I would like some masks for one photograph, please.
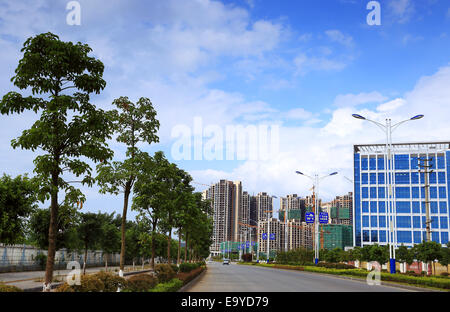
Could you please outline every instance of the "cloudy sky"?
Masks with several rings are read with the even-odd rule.
[[[352,190],[352,185],[344,177],[352,177],[353,144],[384,143],[384,134],[372,124],[354,119],[350,115],[357,112],[382,123],[389,116],[395,123],[420,113],[425,114],[425,119],[407,123],[394,132],[394,142],[444,140],[450,140],[450,54],[450,3],[446,0],[381,0],[381,26],[369,26],[366,22],[368,0],[275,1],[251,0],[222,1],[202,0],[105,1],[95,0],[79,1],[81,9],[81,25],[69,26],[66,21],[68,1],[62,0],[0,0],[0,97],[15,88],[10,81],[21,55],[20,50],[27,37],[50,31],[60,36],[61,40],[87,43],[93,50],[92,54],[104,63],[107,86],[101,95],[91,97],[100,108],[110,109],[112,100],[120,96],[127,96],[134,102],[140,97],[149,97],[157,110],[161,124],[160,143],[141,147],[151,153],[162,149],[169,158],[191,173],[195,181],[208,184],[222,178],[243,181],[244,190],[254,193],[265,191],[278,197],[294,193],[304,196],[308,194],[311,184],[307,178],[296,175],[295,169],[311,174],[338,171],[339,175],[323,181],[319,192],[325,201]],[[275,125],[279,127],[279,147],[275,154],[265,160],[174,160],[171,150],[179,138],[172,137],[172,131],[180,126],[194,129],[194,118],[202,118],[204,134],[203,144],[208,141],[208,128],[225,130],[228,125],[254,126]],[[30,126],[37,117],[32,113],[0,117],[0,170],[11,175],[32,173],[35,153],[12,149],[9,142]],[[84,209],[91,211],[121,212],[122,198],[111,195],[100,195],[95,188],[82,188],[88,198]],[[124,148],[112,141],[116,159],[124,158]],[[205,188],[200,185],[195,185],[200,192]]]

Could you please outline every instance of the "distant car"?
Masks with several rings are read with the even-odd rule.
[[[229,265],[230,264],[230,260],[228,259],[224,259],[223,261],[223,265],[226,265],[224,264]]]

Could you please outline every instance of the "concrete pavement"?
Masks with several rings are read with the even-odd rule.
[[[207,264],[208,269],[202,278],[195,283],[196,284],[185,290],[188,292],[398,292],[413,291],[415,290],[386,285],[374,286],[368,285],[365,280],[356,280],[342,278],[333,276],[307,272],[240,265],[233,263],[229,265],[224,265],[221,263],[213,262]],[[417,291],[422,290],[417,287]]]

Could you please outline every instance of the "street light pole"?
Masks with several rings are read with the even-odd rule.
[[[385,165],[388,194],[388,198],[387,202],[388,206],[388,211],[387,215],[389,224],[388,227],[389,229],[388,242],[390,258],[390,273],[392,274],[396,273],[395,260],[395,250],[397,245],[396,216],[396,210],[395,193],[392,186],[395,185],[394,176],[394,161],[392,153],[393,150],[392,145],[392,132],[400,125],[408,121],[421,119],[425,115],[417,115],[411,118],[392,125],[390,117],[386,119],[386,124],[384,125],[378,122],[366,118],[357,114],[351,114],[354,118],[368,121],[373,123],[385,132],[386,136],[386,155],[384,161]]]
[[[315,192],[314,204],[315,206],[315,216],[314,220],[315,228],[315,238],[314,242],[315,258],[315,264],[317,265],[319,261],[319,250],[320,246],[319,237],[319,222],[318,218],[319,210],[319,199],[318,194],[319,182],[323,179],[330,176],[338,174],[335,172],[319,178],[319,174],[316,174],[312,177],[303,173],[299,171],[296,171],[296,173],[305,176],[309,178],[313,181],[313,184]]]

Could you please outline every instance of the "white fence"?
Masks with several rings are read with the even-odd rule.
[[[47,255],[47,250],[42,250],[32,246],[22,245],[10,245],[6,246],[0,243],[0,272],[11,272],[24,271],[41,270],[45,269],[45,263],[40,262],[38,255],[42,254]],[[106,254],[101,251],[88,251],[87,256],[87,266],[104,266],[107,259],[108,265],[118,265],[120,261],[120,254]],[[84,261],[84,251],[79,252],[73,251],[69,251],[65,249],[61,249],[56,252],[54,269],[66,269],[67,263],[71,261],[78,261],[82,266]]]

